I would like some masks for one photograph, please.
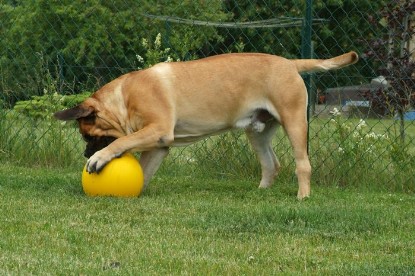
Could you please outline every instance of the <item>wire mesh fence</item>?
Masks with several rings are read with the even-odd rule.
[[[102,85],[124,73],[149,67],[158,62],[183,61],[229,52],[263,52],[293,58],[305,57],[326,58],[353,50],[357,51],[361,58],[358,64],[338,71],[307,76],[310,102],[309,137],[310,157],[312,161],[314,182],[333,185],[357,185],[364,182],[411,191],[415,191],[415,145],[414,42],[415,4],[411,1],[355,1],[351,0],[321,1],[278,0],[274,1],[234,0],[195,1],[173,0],[167,1],[133,0],[87,1],[9,1],[0,3],[0,92],[0,161],[23,165],[60,166],[80,165],[86,161],[82,156],[84,144],[74,124],[62,124],[50,118],[53,112],[79,103]],[[219,176],[234,177],[258,177],[259,168],[244,136],[237,132],[208,139],[191,146],[172,150],[164,168],[174,166],[170,173],[209,171]],[[293,160],[289,143],[281,130],[274,139],[274,146],[281,163],[289,169],[280,173],[293,178]],[[311,26],[311,32],[308,36],[306,26]],[[306,18],[308,7],[311,17]]]

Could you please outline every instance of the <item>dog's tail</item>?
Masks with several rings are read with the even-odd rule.
[[[359,58],[357,53],[353,51],[336,57],[328,59],[296,59],[292,60],[295,64],[297,68],[298,72],[305,72],[326,71],[330,70],[339,69],[348,66],[357,62]]]

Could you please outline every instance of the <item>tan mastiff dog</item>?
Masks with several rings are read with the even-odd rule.
[[[186,145],[206,137],[236,128],[244,129],[261,164],[262,176],[259,187],[266,188],[271,186],[280,166],[272,148],[271,141],[278,125],[282,125],[293,147],[299,184],[298,199],[310,196],[310,184],[311,168],[307,152],[307,91],[299,72],[322,71],[341,68],[357,62],[358,56],[354,51],[340,56],[324,60],[289,60],[273,55],[249,53],[235,54],[225,54],[188,62],[160,63],[148,69],[125,74],[107,84],[78,106],[55,113],[56,118],[62,120],[78,120],[80,131],[87,144],[85,156],[89,158],[87,165],[87,172],[98,172],[110,161],[126,152],[141,152],[140,162],[144,172],[145,185],[147,185],[167,154],[169,147]]]

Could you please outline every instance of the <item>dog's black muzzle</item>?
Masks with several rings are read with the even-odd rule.
[[[94,153],[106,147],[115,140],[116,140],[116,138],[108,136],[95,136],[83,135],[84,140],[87,142],[86,148],[84,154],[85,157],[87,158],[91,157]]]

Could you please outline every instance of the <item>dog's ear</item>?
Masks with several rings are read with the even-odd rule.
[[[61,120],[66,121],[71,120],[75,120],[86,117],[92,114],[95,110],[92,106],[86,106],[82,104],[72,108],[56,112],[54,115],[55,118]]]

